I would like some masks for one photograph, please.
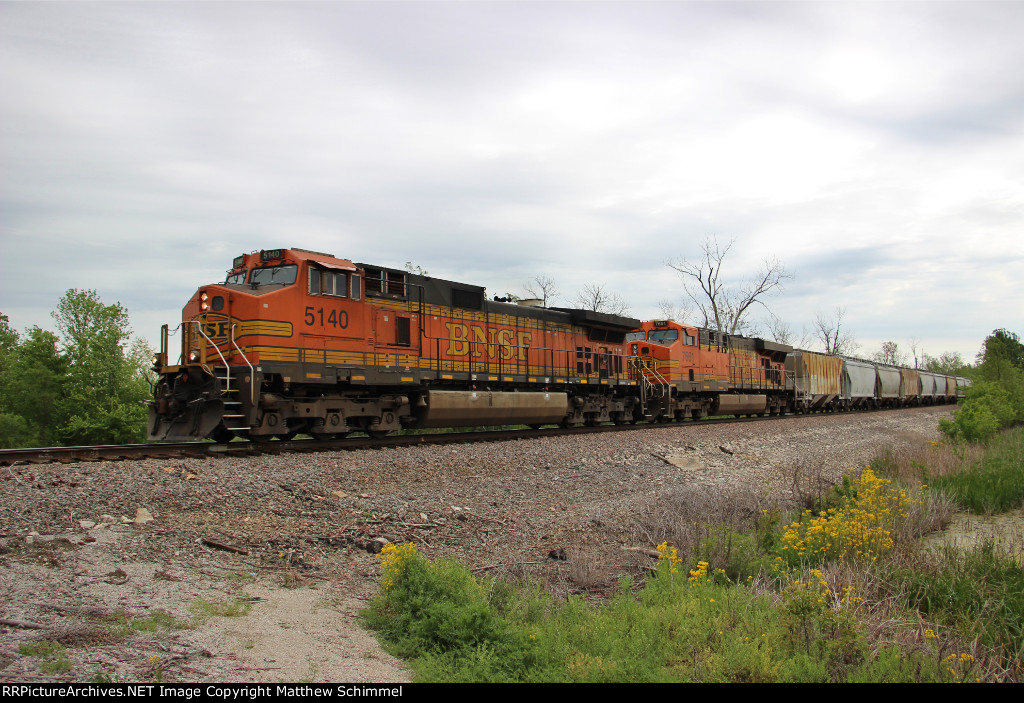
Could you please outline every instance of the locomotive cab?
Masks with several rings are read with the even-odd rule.
[[[236,435],[248,435],[261,418],[260,400],[266,391],[281,391],[301,376],[301,360],[294,342],[298,337],[314,349],[324,350],[323,336],[340,333],[352,340],[366,338],[361,326],[349,326],[349,320],[362,317],[350,308],[362,299],[362,280],[354,263],[325,254],[297,249],[272,249],[237,256],[222,283],[201,286],[183,307],[181,324],[173,330],[162,327],[160,352],[153,358],[154,370],[159,376],[150,405],[149,440],[185,440],[212,437],[225,441]],[[268,436],[286,436],[292,432],[285,423],[268,428]],[[180,342],[180,354],[172,364],[171,342]],[[301,332],[296,329],[296,319],[305,323]]]

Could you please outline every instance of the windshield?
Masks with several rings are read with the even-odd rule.
[[[295,283],[297,276],[297,265],[292,264],[278,266],[266,267],[253,269],[248,283],[254,285],[275,284],[280,285],[289,285]]]
[[[649,333],[648,337],[648,341],[667,346],[678,339],[678,330],[672,329],[667,330],[654,330]]]
[[[247,271],[243,271],[228,275],[226,279],[225,283],[230,284],[244,284],[247,273]]]
[[[634,341],[640,341],[644,340],[645,336],[645,331],[635,331],[627,334],[625,338],[627,342]]]

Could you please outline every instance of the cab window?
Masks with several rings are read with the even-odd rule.
[[[248,272],[244,270],[239,272],[228,275],[225,281],[226,284],[244,284],[246,276]]]
[[[297,274],[297,265],[293,264],[256,268],[251,271],[249,282],[252,285],[265,285],[269,284],[282,285],[290,285],[296,282]]]
[[[648,336],[648,341],[662,345],[670,345],[678,339],[678,330],[674,329],[669,329],[667,330],[652,330]]]
[[[330,271],[311,266],[309,270],[309,293],[316,295],[328,295],[342,297],[348,297],[348,275],[344,272]]]
[[[643,341],[645,338],[645,332],[641,330],[628,333],[625,338],[627,342],[636,341]]]

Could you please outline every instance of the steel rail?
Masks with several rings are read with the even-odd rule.
[[[207,441],[110,445],[8,449],[0,450],[0,466],[21,464],[62,463],[94,461],[111,461],[135,459],[228,456],[245,456],[294,452],[338,451],[437,444],[448,444],[507,441],[596,433],[675,428],[742,422],[769,421],[788,418],[844,416],[869,412],[899,412],[919,408],[880,408],[846,413],[815,413],[744,417],[715,417],[696,420],[654,422],[632,424],[541,428],[537,429],[491,430],[395,435],[377,439],[366,437],[352,437],[330,440],[305,439],[295,440],[275,440],[264,442],[239,440],[226,443]]]

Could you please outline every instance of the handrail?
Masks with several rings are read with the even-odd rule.
[[[202,336],[217,353],[227,370],[226,383],[225,393],[230,390],[230,369],[224,356],[220,351],[218,346],[214,344],[210,338],[203,332],[202,327],[198,320],[187,321],[187,324],[192,325],[194,324]],[[205,355],[201,353],[200,358],[201,365],[206,366]],[[185,361],[188,361],[187,356]]]
[[[236,324],[232,324],[230,341],[239,354],[250,368],[250,405],[255,405],[255,372],[253,366],[235,340],[235,332]],[[230,370],[226,373],[230,374]]]
[[[653,391],[656,381],[661,390],[659,397],[667,395],[670,390],[671,384],[656,368],[651,366],[646,358],[637,356],[635,357],[630,357],[630,365],[634,367],[637,371],[638,380],[641,381],[641,388],[645,390],[649,389]],[[653,377],[654,381],[650,378]]]

